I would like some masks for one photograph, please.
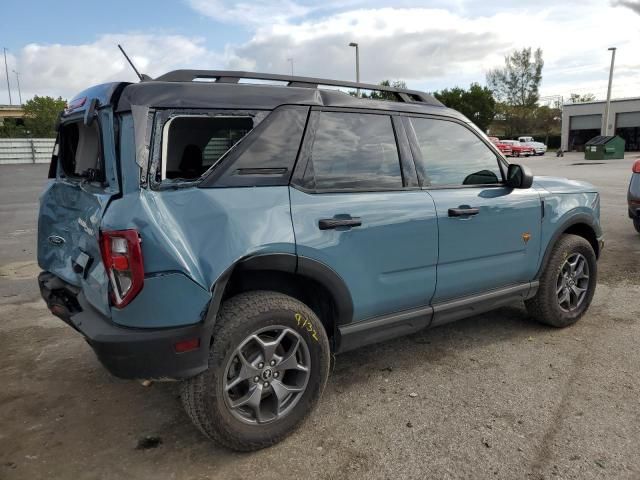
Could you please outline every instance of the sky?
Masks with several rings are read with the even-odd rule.
[[[19,75],[23,102],[34,95],[49,95],[69,99],[88,86],[109,81],[137,81],[134,74],[116,47],[122,44],[140,71],[154,77],[178,68],[227,69],[289,74],[293,65],[294,74],[355,81],[355,51],[347,45],[356,41],[360,46],[360,81],[374,83],[385,79],[406,81],[409,88],[431,91],[458,86],[466,88],[474,81],[484,85],[487,70],[504,65],[505,54],[522,47],[542,48],[544,63],[541,96],[593,93],[599,100],[606,97],[610,56],[608,47],[617,46],[613,98],[640,96],[640,0],[432,0],[428,1],[336,0],[315,1],[305,0],[182,0],[166,1],[154,0],[67,1],[23,0],[4,3],[0,10],[0,48],[6,47],[13,103],[19,103],[15,70]],[[4,68],[0,69],[0,104],[9,104]]]

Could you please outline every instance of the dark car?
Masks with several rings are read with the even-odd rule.
[[[640,233],[640,160],[637,160],[634,164],[632,168],[633,173],[631,179],[628,192],[628,202],[629,216],[633,221],[635,229]]]

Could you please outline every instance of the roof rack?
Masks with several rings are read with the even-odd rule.
[[[174,70],[158,77],[153,81],[180,82],[192,82],[199,79],[215,80],[215,83],[239,83],[240,79],[275,81],[286,82],[287,86],[309,88],[317,88],[321,86],[332,86],[395,93],[399,101],[410,103],[413,102],[426,103],[433,105],[442,105],[434,97],[424,92],[387,86],[345,81],[276,74],[236,71],[208,70]]]

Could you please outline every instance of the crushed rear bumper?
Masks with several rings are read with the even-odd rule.
[[[50,272],[43,272],[37,277],[41,293],[51,312],[81,334],[92,348],[100,361],[108,371],[119,378],[130,379],[181,379],[193,376],[205,370],[208,365],[209,342],[214,322],[206,320],[197,324],[176,328],[155,328],[151,329],[129,328],[116,325],[89,304],[79,289],[65,282]],[[175,343],[199,338],[199,345],[197,349],[181,353],[175,351]]]

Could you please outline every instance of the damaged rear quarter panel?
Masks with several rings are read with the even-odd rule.
[[[230,188],[199,188],[195,187],[158,191],[143,189],[112,202],[103,219],[103,229],[119,229],[136,228],[141,234],[145,274],[145,285],[139,296],[127,307],[121,310],[113,309],[113,320],[123,325],[141,327],[162,327],[184,325],[199,322],[210,300],[213,286],[222,273],[238,260],[249,255],[267,253],[295,253],[295,244],[289,204],[288,187]],[[180,280],[174,275],[183,276],[185,280]]]

